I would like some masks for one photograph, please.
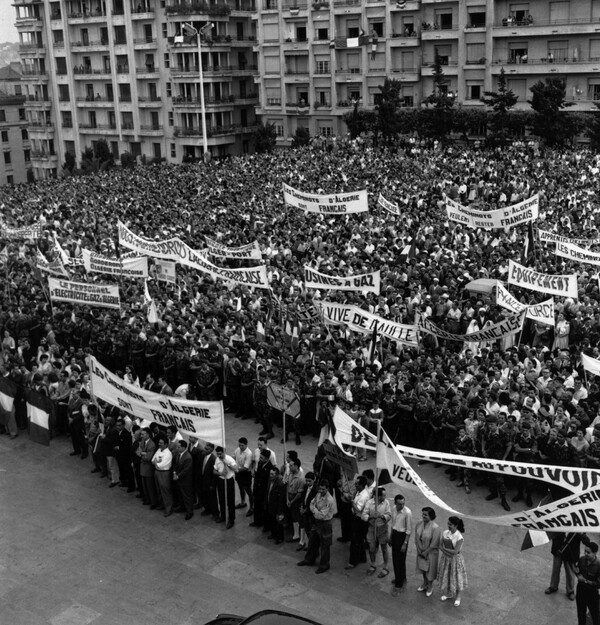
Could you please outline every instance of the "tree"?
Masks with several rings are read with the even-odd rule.
[[[509,139],[508,124],[508,113],[517,103],[518,97],[512,90],[508,88],[504,68],[502,68],[498,79],[498,91],[486,91],[481,99],[492,111],[489,124],[491,132],[489,139],[492,143],[502,145],[506,144]]]
[[[267,122],[266,124],[259,122],[253,136],[254,140],[255,150],[259,154],[272,152],[276,145],[276,141],[277,137],[275,125]]]
[[[347,125],[351,138],[354,139],[363,134],[374,130],[377,124],[377,114],[373,111],[358,110],[356,106],[352,112],[344,114],[342,118]]]
[[[592,117],[588,124],[587,131],[586,133],[590,140],[590,147],[595,151],[600,151],[600,104],[596,103],[595,104],[597,110],[592,114]]]
[[[101,140],[95,143],[94,147],[88,147],[82,152],[81,169],[85,174],[97,173],[103,171],[105,171],[114,165],[114,158],[106,140]]]
[[[310,143],[311,139],[310,133],[308,129],[304,127],[298,127],[293,137],[292,142],[292,148],[296,148],[308,145]]]
[[[426,125],[424,127],[426,136],[434,138],[443,139],[450,133],[453,123],[454,94],[448,92],[448,87],[449,81],[444,74],[442,60],[440,56],[436,53],[432,70],[433,80],[433,92],[426,98],[425,102],[432,105],[434,112],[423,116]]]
[[[65,157],[65,162],[62,168],[70,174],[73,174],[76,166],[76,162],[75,155],[71,152],[66,152]]]
[[[377,121],[375,129],[376,135],[380,132],[386,145],[394,142],[401,129],[400,116],[400,111],[404,101],[402,97],[402,84],[399,80],[395,79],[386,78],[383,84],[378,87],[381,93],[380,97],[376,106],[377,117]]]
[[[125,152],[121,154],[120,162],[121,160],[121,167],[125,169],[133,169],[136,164],[136,158],[129,152]]]
[[[532,97],[529,102],[535,114],[531,130],[544,141],[547,146],[561,146],[572,142],[577,131],[577,122],[563,110],[574,103],[566,102],[566,82],[559,78],[551,77],[536,83],[531,87]]]

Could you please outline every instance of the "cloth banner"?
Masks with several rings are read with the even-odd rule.
[[[120,308],[119,287],[106,284],[80,283],[48,277],[48,283],[51,300],[58,301],[72,302],[80,304],[118,309]]]
[[[15,383],[8,378],[3,376],[4,377],[0,377],[0,425],[8,426],[10,420],[14,418],[15,408],[14,403],[17,392],[17,387]]]
[[[595,359],[582,353],[581,356],[582,365],[585,370],[595,375],[600,375],[600,360]]]
[[[223,404],[219,401],[194,401],[163,395],[149,391],[128,383],[111,372],[92,357],[90,361],[90,379],[94,396],[137,417],[150,422],[156,422],[164,426],[175,425],[182,435],[193,436],[216,445],[225,446]]]
[[[543,293],[559,296],[577,299],[578,295],[577,286],[577,275],[558,275],[546,274],[538,272],[533,269],[527,268],[509,259],[509,272],[508,283],[523,288]]]
[[[457,222],[472,228],[508,228],[538,219],[539,209],[539,195],[537,194],[512,206],[490,211],[482,211],[463,206],[459,203],[447,197],[445,201],[448,220]]]
[[[557,256],[571,260],[596,266],[600,266],[600,253],[588,251],[572,243],[565,243],[560,241],[556,241],[555,250],[556,257]]]
[[[334,276],[321,273],[305,265],[304,272],[305,287],[315,289],[350,291],[356,291],[364,293],[372,292],[379,295],[381,289],[380,274],[379,270],[365,274],[345,276]]]
[[[123,259],[111,258],[83,249],[82,252],[84,269],[89,273],[98,273],[112,275],[119,277],[140,278],[148,278],[148,257],[138,257]]]
[[[223,258],[238,259],[248,259],[261,260],[262,258],[261,250],[257,241],[240,247],[228,247],[205,236],[208,250],[212,256]]]
[[[525,317],[525,311],[512,314],[495,324],[475,332],[463,335],[454,334],[440,328],[436,324],[425,318],[420,317],[418,327],[420,332],[424,332],[445,340],[472,342],[483,342],[494,341],[515,334],[521,330]]]
[[[517,312],[526,311],[526,318],[548,325],[554,326],[555,322],[554,297],[538,304],[530,305],[523,304],[513,297],[505,287],[498,282],[496,288],[496,303],[504,308],[513,312]]]
[[[154,264],[156,269],[156,277],[158,281],[168,282],[172,284],[176,284],[177,277],[176,276],[176,263],[172,261],[157,259]]]
[[[25,226],[17,228],[12,228],[2,224],[0,228],[0,234],[3,238],[16,240],[21,239],[37,239],[42,237],[42,223],[37,223],[29,226]]]
[[[59,258],[49,262],[38,248],[36,258],[36,264],[38,269],[43,272],[62,277],[68,278],[69,274],[66,269],[61,262]]]
[[[210,262],[205,256],[193,250],[180,239],[175,237],[162,241],[152,241],[136,235],[127,228],[123,223],[118,221],[119,244],[140,254],[155,258],[174,261],[210,275],[214,278],[255,287],[270,288],[265,265],[259,265],[251,268],[233,269],[219,267]]]
[[[380,192],[378,199],[378,205],[388,212],[399,217],[402,213],[398,205],[398,204],[391,202],[384,198],[384,197]]]
[[[302,192],[295,189],[283,182],[283,190],[285,203],[290,206],[298,208],[308,213],[335,214],[346,214],[368,212],[368,198],[366,189],[357,191],[328,195],[315,194]]]
[[[600,238],[582,239],[584,238],[571,238],[562,236],[549,231],[537,230],[541,242],[559,242],[579,246],[587,246],[600,244]]]
[[[29,436],[32,441],[46,445],[50,445],[50,418],[53,408],[52,402],[49,397],[37,391],[31,389],[26,392],[26,407],[29,426]]]
[[[320,303],[325,322],[336,325],[346,325],[350,330],[364,334],[371,334],[376,327],[379,335],[398,342],[414,346],[418,346],[418,326],[397,323],[362,309],[357,306],[324,301]]]

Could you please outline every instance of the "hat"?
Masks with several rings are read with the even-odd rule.
[[[486,416],[486,423],[489,424],[494,423],[498,423],[498,418],[494,415],[490,415]]]

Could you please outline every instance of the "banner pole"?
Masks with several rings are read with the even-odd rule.
[[[375,460],[376,458],[375,477],[375,491],[374,489],[375,500],[377,503],[377,495],[379,476],[379,445],[381,433],[381,420],[377,420],[377,434],[376,449],[376,453]]]

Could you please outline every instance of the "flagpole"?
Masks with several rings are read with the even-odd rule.
[[[375,477],[375,491],[374,489],[375,496],[375,500],[377,503],[377,496],[379,476],[379,470],[378,466],[379,464],[378,460],[379,450],[379,444],[381,432],[381,421],[382,420],[378,419],[377,424],[377,434],[376,449],[376,453],[375,460],[376,458]]]

